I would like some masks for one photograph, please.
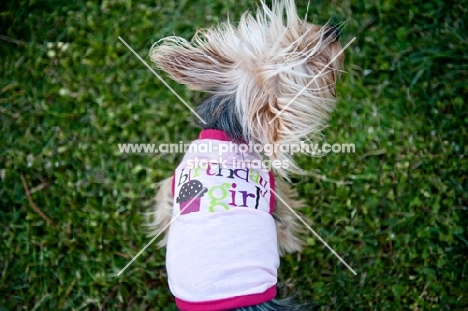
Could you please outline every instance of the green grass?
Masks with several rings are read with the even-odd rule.
[[[105,1],[101,3],[56,1],[20,1],[3,5],[0,15],[1,31],[0,129],[0,310],[175,310],[173,299],[167,287],[163,251],[151,246],[120,278],[115,275],[148,241],[142,230],[143,216],[154,193],[154,183],[170,175],[182,155],[139,156],[118,154],[117,142],[168,142],[189,141],[197,137],[198,130],[190,113],[116,37],[120,36],[145,58],[153,42],[172,33],[189,38],[197,28],[215,23],[229,14],[236,19],[256,2],[212,1]],[[383,0],[378,1],[314,1],[309,12],[309,19],[321,23],[329,19],[349,20],[341,41],[345,43],[354,37],[358,38],[346,52],[347,72],[339,86],[340,101],[330,126],[325,132],[328,142],[355,143],[357,153],[328,155],[322,158],[299,157],[298,161],[306,169],[326,178],[309,177],[297,178],[300,196],[308,203],[307,212],[319,233],[359,274],[355,277],[322,245],[311,236],[304,254],[287,256],[281,261],[280,280],[288,294],[300,290],[302,300],[314,300],[327,310],[468,310],[468,216],[468,109],[467,1],[401,1]],[[188,91],[171,81],[173,88],[189,102],[196,103],[202,95]],[[48,225],[28,200],[21,176],[27,181],[32,202],[52,221]],[[68,42],[68,49],[61,51],[56,42]],[[299,3],[300,13],[305,14],[306,0]],[[344,186],[333,181],[345,181]]]

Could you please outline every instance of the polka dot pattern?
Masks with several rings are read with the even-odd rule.
[[[177,198],[177,202],[179,203],[183,203],[188,201],[192,199],[200,193],[204,188],[203,184],[200,181],[196,180],[191,180],[183,185],[179,193],[179,197]],[[205,194],[203,193],[198,197],[201,197]]]

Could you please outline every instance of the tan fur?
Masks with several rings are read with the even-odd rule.
[[[172,216],[173,204],[173,199],[171,187],[172,187],[172,176],[160,182],[157,186],[157,192],[155,200],[154,212],[150,214],[148,222],[149,231],[148,236],[154,236],[171,221]],[[165,247],[167,243],[169,227],[163,233],[163,238],[157,243],[158,247]]]
[[[273,216],[274,217],[277,231],[278,247],[279,254],[282,256],[286,253],[301,252],[304,245],[304,241],[301,237],[305,232],[304,226],[298,220],[288,207],[280,200],[276,198],[276,204]],[[302,217],[298,211],[298,209],[304,205],[302,201],[298,200],[296,191],[285,182],[277,181],[276,184],[276,191],[282,199]]]

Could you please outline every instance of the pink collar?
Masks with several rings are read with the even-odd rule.
[[[224,141],[231,141],[231,140],[228,134],[225,132],[221,130],[211,129],[205,129],[200,132],[198,139],[208,139]]]

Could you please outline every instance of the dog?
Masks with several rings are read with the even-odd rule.
[[[303,229],[289,208],[298,209],[302,204],[293,188],[289,186],[290,175],[302,172],[289,153],[280,148],[275,148],[268,154],[241,147],[251,143],[262,146],[300,145],[301,141],[318,138],[336,104],[336,83],[343,66],[344,58],[339,40],[340,29],[327,25],[313,25],[299,17],[293,0],[275,0],[270,9],[262,0],[255,15],[245,12],[236,26],[228,21],[208,29],[198,30],[191,42],[176,36],[161,39],[150,49],[150,58],[156,68],[165,71],[174,80],[194,90],[206,92],[207,96],[196,107],[199,125],[203,128],[198,139],[192,142],[182,161],[172,176],[160,182],[156,197],[156,205],[150,224],[153,235],[170,224],[157,246],[167,247],[166,260],[169,286],[179,309],[208,311],[213,310],[311,310],[311,305],[296,305],[293,298],[276,300],[277,271],[280,256],[286,253],[299,252],[304,248],[300,238]],[[269,170],[264,162],[282,164]],[[207,145],[211,147],[211,151],[201,148]],[[222,149],[224,154],[215,153]]]

